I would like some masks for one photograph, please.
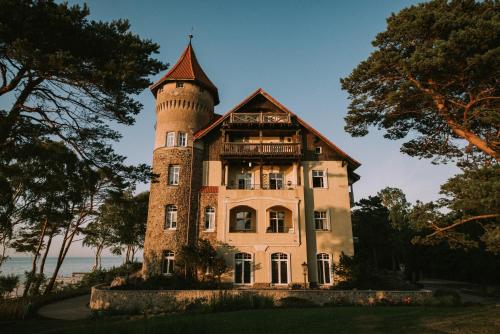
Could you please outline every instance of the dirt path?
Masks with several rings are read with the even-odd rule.
[[[46,305],[42,307],[38,310],[38,314],[43,317],[62,320],[80,320],[89,318],[91,314],[90,310],[87,305],[88,305],[90,299],[90,295],[86,295],[68,299],[67,299]]]

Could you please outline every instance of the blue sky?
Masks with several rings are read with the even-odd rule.
[[[418,199],[426,201],[437,198],[440,184],[459,171],[452,165],[432,165],[429,161],[409,157],[400,153],[401,142],[385,140],[379,130],[373,129],[367,137],[353,138],[343,130],[348,103],[347,94],[341,90],[339,79],[348,75],[359,62],[367,58],[372,50],[371,42],[377,33],[384,30],[388,15],[417,2],[407,0],[335,1],[134,1],[88,1],[92,19],[107,21],[124,17],[130,21],[132,31],[159,44],[160,50],[157,58],[174,65],[187,43],[187,36],[193,28],[193,45],[199,61],[210,79],[218,86],[221,102],[216,108],[216,113],[225,113],[256,89],[261,87],[325,135],[346,152],[363,164],[357,171],[361,178],[354,188],[356,200],[371,195],[387,186],[400,187],[412,202]],[[147,89],[138,97],[144,107],[134,126],[120,129],[124,137],[115,146],[118,152],[128,157],[127,163],[151,163],[153,146],[155,117],[153,96]],[[91,255],[91,250],[75,247],[70,255]],[[139,185],[139,190],[147,190],[149,185]],[[83,1],[68,1],[72,3],[83,3]],[[160,78],[161,73],[151,80]]]

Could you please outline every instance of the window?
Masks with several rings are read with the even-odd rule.
[[[313,170],[312,173],[312,180],[313,188],[327,188],[326,176],[326,172],[323,170]]]
[[[256,217],[256,212],[253,208],[246,206],[238,206],[230,209],[230,221],[229,232],[256,232],[256,225],[255,221]]]
[[[183,132],[179,132],[178,135],[178,140],[177,142],[178,146],[184,147],[187,146],[187,134]]]
[[[322,253],[317,255],[318,280],[319,285],[320,284],[331,284],[331,269],[330,256],[327,254]]]
[[[249,231],[251,230],[252,220],[252,212],[248,211],[243,211],[236,213],[236,228],[234,228],[238,231]]]
[[[322,147],[315,147],[315,154],[319,155],[320,154],[322,153]]]
[[[165,229],[176,229],[177,223],[177,206],[173,205],[169,205],[166,207],[165,222]]]
[[[269,214],[270,224],[267,231],[269,233],[284,233],[285,231],[285,212],[283,211],[270,211]]]
[[[283,189],[283,174],[281,173],[269,173],[269,185],[270,189]]]
[[[327,216],[327,212],[325,211],[314,211],[314,217],[315,229],[318,230],[329,230],[329,226]]]
[[[169,166],[169,173],[168,184],[171,185],[177,185],[179,184],[179,180],[180,166],[178,165],[173,165]]]
[[[213,231],[215,228],[215,210],[214,208],[209,206],[205,208],[205,230],[209,231]]]
[[[180,88],[183,87],[183,82],[176,82],[176,88]]]
[[[239,284],[251,284],[251,276],[252,258],[251,254],[245,253],[236,253],[235,256],[235,268],[234,273],[235,271],[234,283]]]
[[[175,146],[175,132],[168,132],[167,135],[166,141],[166,145],[167,147],[171,147]]]
[[[162,274],[167,275],[173,275],[174,271],[174,252],[170,251],[164,251],[163,253],[162,270]]]
[[[238,175],[238,189],[251,189],[252,187],[252,177],[251,173],[242,173]]]
[[[271,280],[272,284],[280,285],[284,284],[288,284],[288,255],[283,253],[275,253],[271,255]]]

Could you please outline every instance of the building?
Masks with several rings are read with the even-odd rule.
[[[206,238],[214,243],[232,270],[224,279],[238,285],[260,287],[271,286],[287,286],[294,283],[303,284],[306,264],[308,282],[312,284],[332,285],[331,264],[341,253],[354,254],[351,221],[352,185],[360,178],[354,171],[360,164],[263,90],[258,89],[223,116],[214,113],[214,106],[219,103],[218,91],[199,65],[190,42],[178,62],[150,89],[156,99],[156,135],[153,157],[153,170],[160,178],[151,185],[148,219],[144,253],[144,275],[170,274],[174,271],[175,256],[182,245],[195,242],[199,238]]]

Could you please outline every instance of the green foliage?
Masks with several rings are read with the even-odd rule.
[[[18,287],[19,283],[19,277],[15,275],[0,275],[0,294],[1,298],[5,298],[7,297]]]
[[[424,236],[416,236],[413,242],[434,245],[444,241],[452,248],[459,248],[470,249],[479,247],[496,254],[500,253],[499,199],[500,187],[500,168],[497,164],[481,167],[472,167],[464,168],[462,173],[451,178],[441,186],[441,193],[444,197],[435,202],[424,203],[418,202],[412,210],[410,217],[415,229],[425,232]]]
[[[297,297],[284,297],[279,300],[278,303],[280,307],[287,308],[298,308],[315,307],[320,306],[308,299],[301,298]]]
[[[133,263],[127,263],[120,266],[107,269],[100,269],[84,274],[81,280],[78,285],[82,287],[86,287],[89,288],[96,285],[101,284],[108,284],[112,282],[116,277],[127,277],[136,273],[142,269],[142,263],[131,262]]]
[[[436,301],[439,305],[448,306],[456,306],[461,305],[461,297],[459,293],[455,290],[441,288],[434,291],[433,296],[436,300]]]
[[[403,144],[401,151],[416,157],[433,158],[438,162],[478,152],[482,158],[497,158],[498,144],[500,86],[497,81],[500,76],[500,17],[497,1],[453,0],[434,0],[406,8],[388,18],[386,30],[378,34],[372,43],[376,50],[355,68],[349,76],[341,80],[342,88],[348,92],[351,100],[345,129],[354,136],[366,136],[371,125],[386,130],[385,138],[396,140],[409,137],[409,141]]]
[[[189,276],[188,273],[193,273],[195,278],[201,277],[202,281],[205,281],[207,277],[207,272],[211,272],[212,278],[216,278],[220,281],[220,276],[229,270],[229,269],[223,257],[218,254],[214,246],[207,239],[199,239],[197,243],[193,245],[186,245],[181,248],[176,259],[176,265],[179,269],[179,271],[184,271],[185,277]]]

